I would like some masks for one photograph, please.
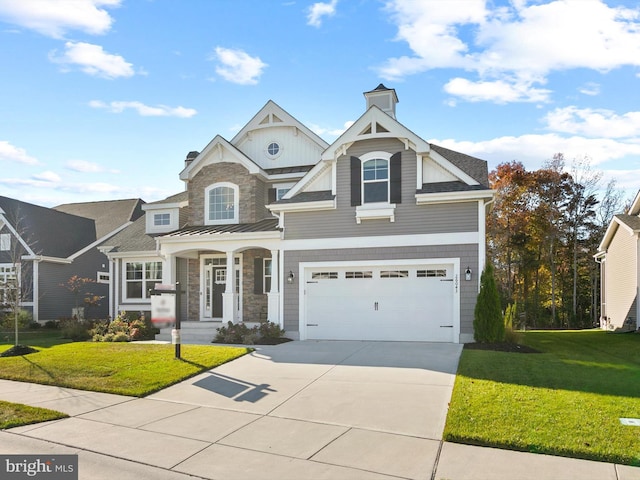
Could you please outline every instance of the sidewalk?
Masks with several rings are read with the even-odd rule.
[[[0,431],[0,454],[79,454],[79,479],[170,480],[198,478],[225,480],[261,479],[296,480],[313,479],[510,480],[640,480],[640,468],[440,442],[459,352],[450,346],[410,344],[405,345],[358,342],[304,344],[294,341],[286,347],[265,348],[143,399],[0,380],[0,399],[63,411],[72,418]]]

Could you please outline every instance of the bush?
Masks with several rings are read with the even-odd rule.
[[[46,322],[45,321],[44,328],[49,329],[55,329],[59,328],[59,322],[54,320],[50,320]]]
[[[5,312],[0,318],[0,328],[3,329],[11,330],[15,328],[15,317],[14,312]],[[21,329],[26,328],[33,321],[31,313],[29,311],[20,309],[18,312],[18,327]]]
[[[242,344],[247,345],[280,343],[288,340],[284,338],[285,331],[278,325],[272,322],[265,322],[251,328],[243,323],[234,324],[229,321],[226,327],[223,326],[219,328],[213,343],[219,343]]]
[[[481,284],[475,308],[473,325],[474,329],[474,338],[477,342],[484,343],[495,343],[504,341],[505,331],[504,320],[502,315],[499,295],[494,278],[492,265],[488,262],[481,276]]]
[[[112,322],[104,321],[96,323],[89,333],[91,338],[95,342],[123,342],[154,339],[157,330],[150,321],[143,316],[134,319],[126,312],[121,312]]]
[[[83,320],[79,320],[76,316],[71,318],[64,318],[59,321],[59,324],[62,338],[70,339],[74,341],[84,341],[90,339],[92,335],[90,331],[92,324]]]

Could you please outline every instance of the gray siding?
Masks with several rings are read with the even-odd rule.
[[[623,228],[619,227],[612,240],[606,255],[605,282],[605,293],[606,315],[614,328],[620,328],[626,318],[630,317],[637,322],[637,292],[638,260],[637,256],[638,240],[637,235],[629,235]]]
[[[467,202],[416,206],[416,155],[414,151],[404,149],[404,145],[396,140],[387,139],[359,142],[350,148],[347,155],[339,158],[337,164],[337,210],[310,212],[290,212],[285,214],[285,239],[295,239],[420,234],[478,231],[478,211],[477,202]],[[389,153],[402,152],[402,202],[395,207],[395,222],[391,223],[388,219],[376,220],[363,220],[361,224],[356,223],[356,207],[350,206],[350,175],[349,160],[351,155],[358,157],[370,151],[385,151]]]
[[[461,271],[457,273],[460,279],[460,307],[461,335],[473,334],[473,318],[478,290],[478,276],[474,273],[472,281],[464,281],[464,271],[468,265],[474,272],[478,272],[478,244],[473,244],[457,245],[421,246],[384,248],[364,248],[333,250],[312,250],[290,251],[285,252],[283,272],[293,271],[297,274],[300,262],[359,261],[367,260],[416,259],[459,258]],[[291,285],[284,283],[283,302],[284,328],[289,332],[299,332],[299,286],[297,278],[295,283]]]
[[[67,265],[45,262],[41,262],[39,266],[39,320],[44,321],[70,317],[73,309],[77,303],[79,307],[84,306],[84,295],[79,295],[77,299],[63,286],[74,274],[82,278],[92,278],[95,282],[98,270],[103,271],[108,271],[108,262],[106,257],[95,248],[78,257],[72,264]],[[87,285],[87,291],[103,297],[99,307],[86,310],[85,314],[87,318],[99,318],[104,319],[108,317],[109,294],[108,285],[94,283]]]

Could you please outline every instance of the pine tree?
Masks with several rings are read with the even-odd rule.
[[[474,338],[477,342],[484,343],[492,343],[504,341],[505,331],[503,318],[501,310],[500,300],[493,272],[493,266],[488,262],[481,276],[481,282],[480,291],[478,295],[474,313]]]

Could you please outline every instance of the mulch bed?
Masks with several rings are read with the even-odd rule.
[[[22,356],[37,352],[39,351],[29,346],[23,345],[18,345],[12,347],[4,352],[0,353],[0,357]]]
[[[501,343],[468,343],[464,345],[464,349],[477,350],[486,350],[502,352],[515,353],[543,353],[538,350],[524,345],[513,343],[499,342]]]

